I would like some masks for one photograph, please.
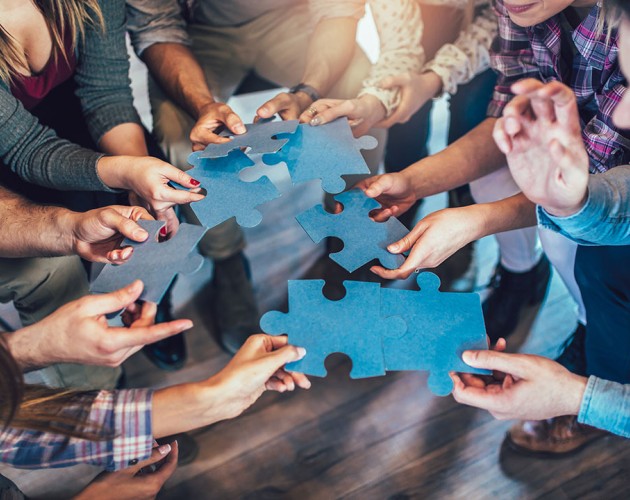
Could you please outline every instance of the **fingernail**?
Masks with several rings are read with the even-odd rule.
[[[298,347],[297,350],[301,360],[306,354],[306,349],[302,347]]]
[[[309,122],[311,126],[316,126],[320,124],[321,122],[321,118],[319,117],[315,117]]]
[[[160,229],[159,234],[161,236],[166,236],[167,234],[167,228],[168,227],[164,226]]]
[[[462,355],[462,358],[465,363],[470,364],[473,360],[472,356],[469,351],[465,351]]]
[[[165,455],[171,452],[171,445],[169,444],[165,444],[158,447],[158,451],[161,455]]]
[[[235,132],[239,134],[245,133],[246,131],[246,127],[245,129],[244,125],[239,125],[235,127]]]
[[[396,244],[391,244],[393,245],[389,245],[387,248],[389,252],[397,252],[399,250],[399,246]]]
[[[144,230],[142,229],[138,229],[134,231],[133,235],[135,239],[140,240],[145,239],[147,236],[148,238],[148,233]]]
[[[128,248],[123,249],[120,255],[120,259],[126,259],[130,257],[132,253],[133,249],[132,247],[128,247]]]
[[[200,185],[200,181],[191,178],[190,183],[194,186],[198,186]]]

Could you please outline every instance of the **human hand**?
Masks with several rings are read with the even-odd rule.
[[[229,138],[221,136],[215,133],[216,129],[223,125],[231,132],[238,135],[246,132],[246,129],[240,117],[226,104],[218,102],[212,102],[202,107],[198,119],[190,133],[190,137],[193,151],[203,150],[210,143],[218,144],[222,143],[229,142]]]
[[[402,239],[389,245],[387,250],[395,254],[400,254],[411,250],[407,258],[399,268],[392,270],[377,266],[372,266],[371,271],[384,279],[405,279],[418,269],[435,268],[461,248],[471,241],[476,239],[476,225],[468,207],[444,209],[430,214],[418,222],[414,228]]]
[[[395,111],[389,117],[375,125],[384,128],[388,128],[398,123],[405,123],[425,104],[431,99],[437,96],[442,88],[442,80],[436,73],[429,71],[421,74],[410,72],[386,78],[381,82],[379,86],[384,89],[398,89],[400,93],[400,101]]]
[[[259,398],[265,390],[271,390],[279,392],[293,391],[296,386],[307,390],[312,385],[305,375],[295,372],[286,372],[283,365],[303,358],[306,352],[303,348],[289,345],[286,336],[273,336],[258,334],[250,337],[232,359],[226,367],[207,382],[219,388],[221,410],[224,418],[232,418],[239,415]]]
[[[38,367],[56,363],[74,363],[105,366],[118,366],[145,345],[156,342],[191,328],[192,321],[184,319],[154,325],[156,304],[144,303],[141,308],[134,304],[139,298],[143,289],[142,281],[137,280],[124,288],[107,294],[87,296],[67,304],[39,322],[29,326],[10,335],[9,342],[11,351],[22,366]],[[129,327],[108,327],[106,314],[130,308],[124,316]]]
[[[154,215],[159,215],[175,205],[199,201],[205,197],[196,192],[200,187],[200,183],[184,172],[167,163],[152,157],[112,156],[100,158],[97,165],[98,173],[105,184],[111,188],[133,191],[140,199],[144,200]],[[168,182],[173,182],[191,190],[189,191],[169,187]]]
[[[348,100],[332,99],[321,99],[312,104],[300,117],[300,122],[306,122],[313,126],[323,125],[341,117],[347,117],[355,137],[359,137],[365,135],[376,123],[381,121],[385,117],[386,111],[381,101],[374,96],[369,94],[365,94],[357,98]]]
[[[572,373],[558,363],[540,356],[521,354],[511,354],[493,351],[467,351],[463,353],[463,361],[473,367],[498,371],[506,375],[492,382],[478,377],[464,378],[458,374],[451,374],[454,384],[453,398],[460,403],[487,410],[496,418],[502,420],[514,419],[541,420],[563,415],[578,415],[587,379]]]
[[[575,97],[570,88],[557,81],[544,84],[532,78],[513,84],[512,90],[517,96],[504,108],[503,117],[496,121],[493,136],[499,148],[507,157],[508,165],[515,181],[527,197],[553,215],[565,217],[578,212],[586,201],[589,170],[589,158],[584,146],[581,134],[581,127]]]
[[[153,213],[155,219],[166,223],[164,227],[160,230],[160,239],[164,238],[169,239],[175,235],[179,228],[179,220],[173,207],[166,208],[168,209]],[[141,207],[150,212],[152,212],[151,205],[141,198],[134,192],[130,191],[128,194],[129,205]]]
[[[138,242],[145,241],[148,237],[148,233],[136,222],[140,219],[152,220],[153,219],[145,209],[137,206],[110,206],[81,213],[72,212],[68,215],[69,221],[69,233],[72,239],[72,247],[75,253],[87,260],[93,262],[116,263],[123,263],[129,259],[133,251],[133,247],[118,248],[125,237]]]
[[[399,215],[403,213],[413,206],[417,199],[411,182],[408,176],[404,172],[391,173],[370,177],[358,183],[355,187],[361,189],[369,198],[375,198],[383,207],[372,212],[371,216],[375,221],[380,222],[387,220],[389,217]]]
[[[256,113],[255,121],[270,118],[277,114],[284,120],[294,120],[299,119],[303,112],[311,105],[313,101],[306,93],[302,92],[290,93],[282,92],[259,107]]]
[[[73,500],[105,500],[114,498],[118,500],[151,500],[155,498],[165,483],[172,475],[177,468],[178,446],[176,441],[171,445],[167,444],[154,448],[150,458],[127,468],[116,472],[104,472],[97,476],[82,492],[75,496]],[[154,472],[149,472],[159,461],[164,461]]]

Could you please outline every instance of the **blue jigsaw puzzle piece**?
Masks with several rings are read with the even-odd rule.
[[[453,383],[449,375],[450,371],[480,374],[492,374],[488,371],[474,368],[462,362],[461,355],[467,349],[487,350],[486,332],[479,295],[475,293],[444,293],[439,291],[440,279],[434,274],[425,272],[418,275],[417,281],[420,287],[420,291],[381,289],[381,307],[383,315],[401,317],[407,323],[407,331],[402,335],[393,335],[389,333],[382,338],[386,370],[420,370],[429,372],[428,386],[435,395],[444,396],[450,394],[453,389]]]
[[[90,286],[90,291],[94,293],[108,293],[123,288],[139,278],[145,285],[140,299],[158,304],[178,273],[191,274],[197,271],[203,265],[203,258],[196,250],[197,245],[207,230],[203,227],[184,223],[180,225],[179,229],[174,237],[166,241],[158,242],[159,231],[166,224],[162,221],[141,220],[137,222],[149,233],[149,238],[144,242],[140,243],[127,239],[123,240],[122,247],[130,246],[134,248],[132,255],[128,261],[119,265],[107,264]]]
[[[386,374],[381,339],[387,333],[402,336],[407,327],[401,318],[383,318],[380,313],[380,300],[379,285],[375,283],[345,281],[346,296],[339,301],[330,301],[322,295],[323,280],[288,281],[289,313],[273,311],[266,313],[261,320],[261,329],[270,334],[288,334],[290,344],[306,348],[307,353],[303,359],[287,365],[287,369],[321,377],[326,376],[325,361],[330,354],[339,352],[349,356],[352,361],[351,378],[371,377]]]
[[[322,189],[329,193],[339,193],[345,189],[346,185],[343,175],[358,174],[370,174],[369,169],[361,154],[359,149],[374,149],[377,145],[376,139],[370,136],[364,136],[358,139],[353,137],[347,118],[344,117],[324,125],[314,127],[307,124],[300,124],[288,143],[278,153],[262,155],[263,162],[269,165],[274,165],[282,162],[286,164],[294,186],[299,183],[321,178]],[[279,135],[278,138],[290,138],[285,135]]]
[[[251,158],[238,149],[230,152],[227,156],[216,158],[203,158],[200,152],[192,153],[187,160],[194,167],[186,173],[201,182],[201,187],[207,190],[207,194],[203,200],[191,204],[192,209],[202,224],[210,229],[235,216],[237,223],[245,227],[254,227],[262,221],[262,214],[255,208],[268,201],[278,198],[280,193],[268,178],[261,178],[254,182],[244,182],[238,177],[242,170],[256,166],[256,161],[260,161],[260,156]]]
[[[288,142],[290,136],[297,128],[299,120],[278,121],[262,120],[257,123],[249,124],[245,125],[247,131],[244,134],[236,135],[226,130],[219,135],[232,138],[230,142],[219,144],[210,144],[199,154],[199,158],[217,158],[227,156],[232,150],[246,148],[248,154],[275,153],[284,145]],[[283,138],[276,138],[279,134],[283,134]]]
[[[354,189],[335,196],[335,200],[343,205],[343,211],[337,215],[326,212],[322,205],[315,206],[298,215],[296,219],[313,241],[317,243],[326,237],[335,237],[341,239],[345,245],[340,252],[331,254],[330,258],[350,272],[354,271],[371,260],[377,258],[384,267],[391,269],[398,268],[405,261],[403,256],[390,253],[386,248],[390,244],[401,239],[408,234],[407,228],[395,218],[391,217],[385,222],[377,222],[369,218],[370,211],[381,207],[377,201],[368,197],[360,189]]]

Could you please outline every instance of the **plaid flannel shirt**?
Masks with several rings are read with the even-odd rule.
[[[511,21],[502,0],[495,0],[499,24],[499,33],[493,44],[491,52],[491,65],[499,74],[493,97],[488,109],[488,116],[499,117],[507,103],[515,96],[509,91],[512,84],[523,78],[534,78],[544,82],[558,80],[569,86],[576,93],[584,143],[590,159],[591,173],[603,172],[617,165],[630,163],[630,133],[615,128],[612,122],[612,113],[626,90],[626,82],[620,70],[618,60],[618,32],[613,28],[607,41],[607,30],[598,34],[597,26],[601,5],[594,6],[587,16],[571,34],[576,50],[573,61],[573,68],[568,67],[565,59],[561,57],[562,26],[561,13],[544,22],[527,28],[520,27]]]
[[[55,433],[9,428],[0,432],[0,462],[7,463],[15,467],[28,469],[68,467],[79,464],[89,464],[102,467],[109,471],[120,470],[132,464],[150,457],[153,444],[151,421],[152,391],[144,389],[115,391],[102,391],[93,394],[94,399],[89,412],[88,422],[94,424],[105,437],[102,441],[91,441],[63,436]],[[68,416],[80,417],[81,409],[78,405],[64,408],[63,415]]]

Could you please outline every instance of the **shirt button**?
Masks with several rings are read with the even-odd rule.
[[[129,460],[128,462],[128,466],[132,466],[136,465],[139,461],[137,458],[135,459]]]

